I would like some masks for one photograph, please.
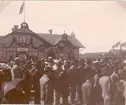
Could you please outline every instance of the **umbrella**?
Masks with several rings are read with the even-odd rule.
[[[11,70],[11,68],[8,64],[4,63],[0,63],[0,67],[1,69],[5,69],[8,70],[6,69]]]
[[[24,79],[18,78],[20,79],[15,79],[11,81],[6,84],[5,83],[4,90],[4,96],[10,91],[14,89],[16,89],[17,85],[21,84],[21,82],[22,84]]]

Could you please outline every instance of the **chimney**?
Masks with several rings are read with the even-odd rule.
[[[18,25],[14,25],[14,30],[17,30],[18,29]]]
[[[71,36],[74,37],[75,37],[75,35],[72,31]]]
[[[51,30],[50,28],[49,33],[52,34],[52,29]]]
[[[16,31],[14,30],[16,29],[12,28],[12,32]]]

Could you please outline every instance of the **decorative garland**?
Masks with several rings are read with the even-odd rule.
[[[25,47],[29,47],[31,45],[32,48],[34,49],[38,49],[39,51],[43,51],[45,47],[44,48],[44,44],[42,45],[40,45],[36,47],[33,45],[33,38],[31,36],[31,39],[29,43],[30,44],[24,43],[19,43],[17,42],[15,37],[13,35],[13,38],[11,44],[9,46],[5,46],[5,48],[10,48],[14,43],[19,46]]]
[[[62,52],[64,48],[65,48],[70,44],[72,44],[68,42],[70,41],[61,41],[55,46],[60,49],[60,52]],[[72,45],[72,47],[73,47],[73,46]]]

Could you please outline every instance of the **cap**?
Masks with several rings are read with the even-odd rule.
[[[126,60],[125,59],[123,63],[126,64]]]
[[[93,64],[99,63],[98,62],[98,61],[94,61]]]
[[[48,65],[50,63],[47,62],[43,62]]]
[[[49,55],[48,60],[54,59],[50,56]]]
[[[20,59],[21,58],[17,57],[13,60],[16,61],[20,61]]]
[[[65,60],[64,59],[64,63],[67,63],[69,61]]]
[[[57,64],[61,62],[59,60],[55,60],[53,61]]]

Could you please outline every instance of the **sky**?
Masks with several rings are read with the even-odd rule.
[[[73,31],[75,33],[75,37],[87,48],[81,50],[82,53],[91,52],[106,52],[110,50],[112,46],[112,45],[121,40],[122,42],[126,41],[126,2],[124,1],[26,1],[25,15],[25,19],[28,24],[29,24],[29,28],[33,31],[37,33],[48,33],[48,29],[52,29],[54,34],[63,34],[65,29],[65,33],[70,35]],[[11,32],[11,28],[15,25],[19,25],[23,22],[24,18],[24,11],[23,13],[19,15],[19,11],[22,3],[22,1],[5,1],[3,2],[0,0],[0,35],[5,35]]]

